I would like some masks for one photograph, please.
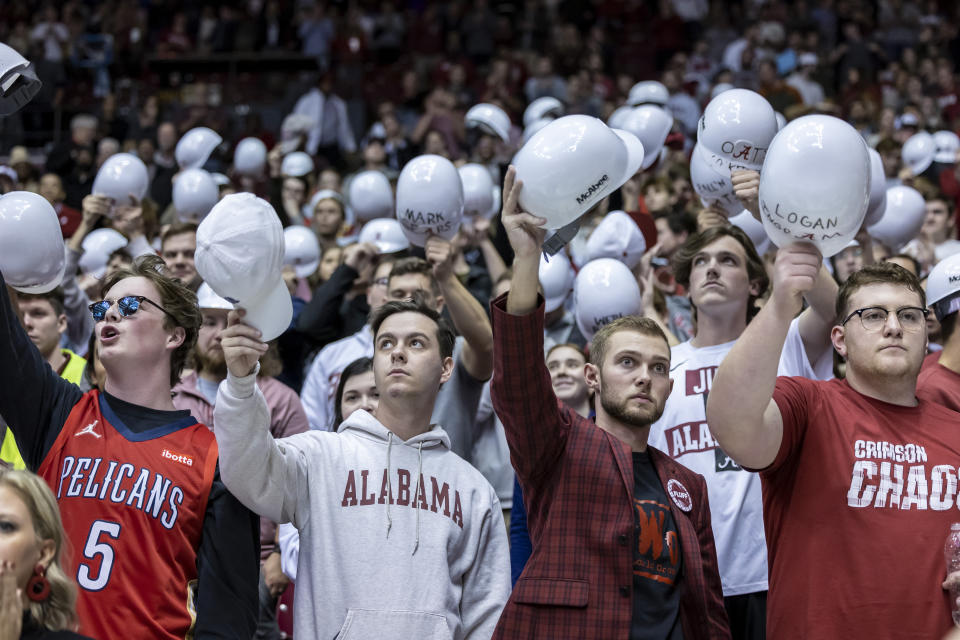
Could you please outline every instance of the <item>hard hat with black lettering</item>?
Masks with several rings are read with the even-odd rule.
[[[464,210],[464,194],[460,174],[450,161],[438,155],[427,154],[413,158],[402,169],[397,185],[396,215],[407,238],[416,246],[424,246],[428,236],[432,234],[451,241],[459,229]]]
[[[960,254],[955,254],[938,262],[930,272],[927,279],[926,296],[928,306],[932,306],[938,321],[943,321],[945,317],[960,310],[960,268]]]
[[[735,194],[729,171],[725,169],[726,164],[716,156],[701,152],[700,143],[696,143],[690,158],[690,179],[694,190],[701,198],[705,206],[715,205],[722,209],[728,217],[739,214],[743,209],[743,205]]]
[[[623,262],[610,258],[600,258],[589,262],[582,267],[576,277],[574,284],[574,308],[577,325],[583,335],[590,341],[602,326],[620,317],[642,314],[642,299],[638,283],[630,270]]]
[[[716,155],[727,163],[727,171],[734,169],[760,170],[771,142],[778,131],[778,125],[774,109],[766,99],[758,93],[745,89],[730,89],[719,94],[709,102],[698,124],[697,140],[703,151]]]

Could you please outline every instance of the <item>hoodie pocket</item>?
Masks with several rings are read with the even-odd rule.
[[[435,640],[452,640],[452,635],[447,624],[445,616],[434,613],[419,611],[396,611],[349,609],[345,620],[335,640],[408,640],[413,638]]]
[[[512,597],[517,604],[526,604],[577,607],[586,607],[588,603],[589,587],[588,581],[583,580],[552,578],[520,578],[514,588]]]

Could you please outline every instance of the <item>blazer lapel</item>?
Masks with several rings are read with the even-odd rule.
[[[606,437],[613,452],[625,488],[630,499],[630,503],[632,506],[634,482],[632,456],[629,446],[610,434],[604,431]]]

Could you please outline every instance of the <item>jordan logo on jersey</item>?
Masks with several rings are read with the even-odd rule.
[[[87,435],[91,435],[97,438],[102,438],[102,435],[94,430],[94,427],[98,424],[98,420],[94,420],[93,422],[89,424],[81,430],[76,432],[75,436]]]

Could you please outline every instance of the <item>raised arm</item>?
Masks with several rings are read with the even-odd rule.
[[[802,312],[799,318],[799,330],[808,360],[812,368],[827,349],[832,349],[830,333],[835,320],[835,306],[838,289],[836,282],[825,267],[821,264],[814,287],[803,295],[810,306]]]
[[[802,295],[814,288],[822,261],[819,251],[811,245],[798,243],[779,249],[775,266],[773,292],[770,299],[747,327],[723,361],[714,378],[706,409],[710,429],[724,451],[742,466],[755,469],[765,468],[773,462],[779,450],[783,433],[783,424],[780,412],[772,398],[781,354],[790,324],[802,305]]]

